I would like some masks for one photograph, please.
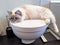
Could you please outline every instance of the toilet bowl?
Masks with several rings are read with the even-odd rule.
[[[25,20],[27,21],[23,21],[18,23],[14,23],[10,22],[10,26],[12,27],[14,33],[17,37],[21,39],[22,43],[28,44],[32,43],[38,38],[42,35],[43,35],[45,31],[48,26],[49,25],[44,22],[45,21],[38,20]]]

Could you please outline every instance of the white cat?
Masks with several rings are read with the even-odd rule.
[[[47,8],[39,6],[31,5],[22,5],[24,6],[17,8],[15,8],[7,13],[9,13],[9,20],[12,22],[19,22],[25,20],[38,20],[36,19],[40,20],[44,20],[46,24],[47,23],[49,22],[49,25],[52,25],[48,27],[50,27],[53,26],[55,31],[59,32],[57,31],[59,31],[57,25],[56,26],[56,21],[55,17],[51,11]],[[49,21],[50,19],[50,23]]]

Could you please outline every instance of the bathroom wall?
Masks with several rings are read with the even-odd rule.
[[[19,7],[25,4],[28,4],[39,5],[40,1],[41,0],[7,0],[8,5],[7,3],[8,8],[9,9],[7,10],[12,9],[16,7]]]
[[[60,0],[50,0],[53,1],[60,1]]]
[[[50,2],[50,0],[41,0],[41,1],[40,5],[45,7],[49,8]]]
[[[7,6],[6,8],[7,3],[6,5],[6,0],[0,0],[0,31],[2,35],[3,35],[7,34],[5,32],[7,31],[5,31],[7,23],[6,24],[6,19],[5,15],[6,17]]]
[[[6,35],[6,31],[7,23],[6,19],[7,11],[13,9],[13,8],[22,6],[24,4],[28,4],[39,5],[40,4],[40,0],[0,0],[0,31],[2,35]]]
[[[56,18],[56,22],[59,29],[59,31],[58,35],[60,35],[60,2],[56,1],[58,2],[52,1],[50,5],[50,8],[53,13],[54,14]],[[54,30],[53,29],[53,31],[54,31]]]

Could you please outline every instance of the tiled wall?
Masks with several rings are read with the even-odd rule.
[[[50,8],[55,16],[56,18],[56,22],[60,32],[60,3],[54,3],[56,2],[50,4]]]

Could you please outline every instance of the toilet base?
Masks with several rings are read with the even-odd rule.
[[[26,40],[22,39],[22,43],[26,44],[30,44],[34,42],[36,40]]]

